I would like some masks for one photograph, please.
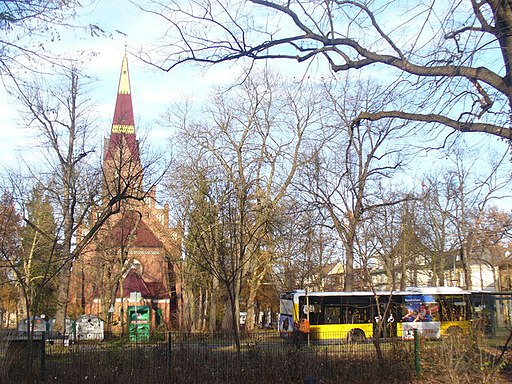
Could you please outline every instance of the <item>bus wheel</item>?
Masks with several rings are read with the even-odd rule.
[[[358,329],[356,329],[350,331],[347,338],[348,342],[353,343],[361,343],[365,341],[366,340],[365,335],[363,331]]]
[[[460,327],[456,326],[452,326],[447,329],[448,336],[449,335],[454,336],[462,334],[462,331]]]

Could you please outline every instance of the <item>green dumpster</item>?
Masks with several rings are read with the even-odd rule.
[[[149,339],[150,331],[150,310],[149,306],[128,306],[128,313],[129,335],[130,341],[144,341]]]

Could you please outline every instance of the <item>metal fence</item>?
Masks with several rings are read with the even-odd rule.
[[[306,377],[321,378],[321,383],[365,383],[387,377],[394,382],[410,382],[414,369],[413,343],[394,339],[380,340],[377,348],[372,341],[349,343],[334,337],[332,341],[319,343],[311,340],[282,340],[278,332],[242,333],[238,346],[231,333],[200,334],[194,333],[168,333],[140,342],[131,342],[127,339],[116,339],[98,342],[94,340],[82,341],[67,345],[54,339],[52,343],[37,344],[36,358],[31,369],[23,365],[24,356],[20,355],[19,365],[13,362],[8,370],[1,375],[3,382],[73,383],[170,383],[174,384],[187,383],[302,383]]]
[[[413,343],[395,339],[379,340],[379,347],[383,360],[379,360],[376,347],[371,340],[360,343],[349,343],[337,334],[328,340],[321,342],[305,338],[284,340],[276,333],[253,333],[241,336],[240,353],[230,334],[196,335],[173,334],[170,340],[171,350],[171,383],[302,383],[307,376],[321,378],[323,383],[361,383],[374,382],[380,378],[386,377],[395,382],[410,382],[414,362]],[[188,365],[196,368],[180,373],[181,368]]]

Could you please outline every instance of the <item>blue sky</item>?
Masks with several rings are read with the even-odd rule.
[[[111,127],[117,90],[120,67],[126,45],[129,52],[148,47],[162,36],[165,27],[158,18],[140,11],[128,1],[114,0],[101,0],[92,5],[77,10],[76,24],[85,25],[94,24],[111,33],[109,37],[102,36],[92,37],[87,30],[62,30],[62,42],[49,44],[51,51],[73,53],[79,51],[92,52],[96,54],[85,68],[88,74],[96,79],[91,97],[96,103],[96,115],[100,118],[98,139],[107,136]],[[183,97],[202,99],[212,85],[229,84],[237,75],[236,62],[210,67],[206,70],[196,65],[185,65],[174,69],[168,73],[156,70],[129,54],[131,85],[137,133],[141,136],[147,134],[150,143],[161,148],[168,145],[167,140],[171,132],[160,127],[156,122],[172,102],[178,101]],[[27,147],[26,132],[17,117],[15,105],[7,96],[0,88],[0,133],[3,137],[0,141],[0,164],[13,164],[13,152],[20,147]],[[273,66],[286,69],[286,73],[299,73],[306,70],[307,65],[288,61],[272,61]],[[327,72],[327,64],[323,61],[320,66]]]
[[[164,146],[171,132],[163,130],[156,122],[165,111],[170,102],[185,97],[200,99],[206,95],[209,86],[229,82],[234,76],[233,64],[213,67],[206,71],[197,66],[190,65],[177,68],[168,73],[153,68],[130,55],[130,51],[135,52],[141,47],[145,48],[153,41],[161,36],[163,30],[156,17],[141,12],[127,1],[111,0],[100,0],[96,5],[78,9],[75,24],[85,25],[96,24],[111,35],[92,37],[86,29],[68,30],[62,30],[62,40],[57,43],[48,43],[48,47],[54,52],[63,52],[75,58],[77,51],[94,52],[95,56],[85,67],[87,74],[95,79],[90,97],[96,102],[96,113],[100,118],[100,137],[108,135],[112,121],[121,64],[126,45],[128,52],[132,94],[136,123],[136,128],[141,135],[148,134],[148,139],[156,145]],[[0,164],[12,165],[14,158],[13,153],[19,149],[26,148],[28,131],[24,129],[18,116],[16,102],[0,88],[0,133],[3,138],[0,142]]]

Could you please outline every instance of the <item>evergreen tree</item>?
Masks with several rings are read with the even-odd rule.
[[[52,206],[43,186],[37,185],[33,189],[29,200],[26,205],[26,213],[25,224],[20,232],[21,242],[21,257],[19,267],[27,286],[31,313],[43,313],[49,316],[54,315],[56,310],[56,295],[57,282],[55,277],[58,272],[58,248],[55,241],[56,235],[56,222]]]
[[[15,207],[12,195],[8,193],[4,193],[0,201],[0,309],[2,313],[2,325],[12,326],[17,324],[10,324],[10,320],[17,321],[16,315],[18,307],[20,303],[20,297],[18,293],[17,276],[13,267],[19,258],[19,253],[20,249],[19,242],[19,234],[21,226],[21,217]]]

